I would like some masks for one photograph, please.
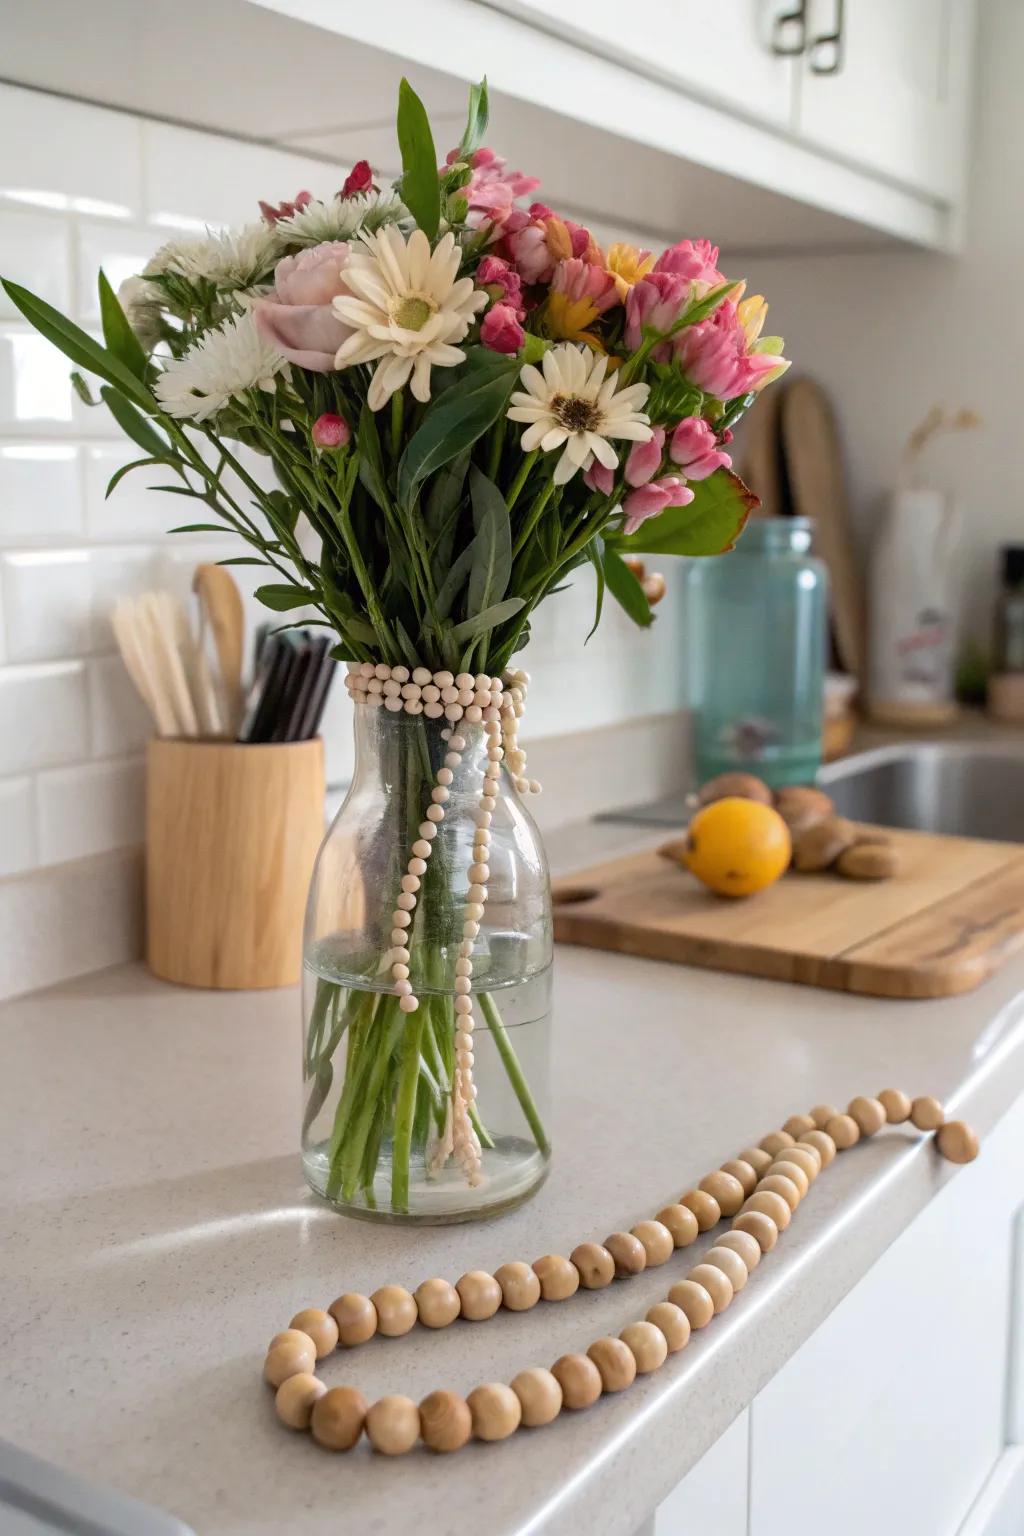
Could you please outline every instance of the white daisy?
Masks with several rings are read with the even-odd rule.
[[[549,452],[565,444],[564,451],[554,471],[554,484],[564,484],[579,470],[589,468],[594,459],[609,469],[615,469],[619,459],[607,439],[618,438],[647,443],[653,435],[648,416],[641,409],[647,400],[649,385],[640,382],[618,390],[618,374],[605,378],[608,358],[568,342],[547,349],[542,360],[543,372],[529,363],[519,373],[526,390],[513,393],[507,415],[510,420],[530,423],[521,438],[522,450]]]
[[[159,249],[144,268],[143,277],[175,273],[193,281],[204,278],[220,287],[244,289],[250,287],[270,272],[285,247],[276,227],[261,221],[234,231],[226,230],[219,232],[208,230],[205,237],[172,241]]]
[[[202,339],[180,358],[169,362],[154,384],[154,392],[167,413],[175,417],[204,421],[221,409],[233,398],[252,388],[273,389],[275,376],[287,367],[286,359],[263,339],[250,313],[231,318],[218,329],[207,332]]]
[[[356,196],[347,199],[335,198],[329,202],[313,201],[292,216],[279,220],[275,227],[286,244],[310,246],[330,241],[349,239],[361,230],[374,231],[384,224],[406,218],[408,214],[397,193],[390,191]]]
[[[455,366],[463,362],[466,354],[456,345],[465,338],[476,314],[488,304],[487,294],[475,288],[471,277],[457,278],[462,255],[451,232],[443,236],[432,253],[426,235],[417,228],[407,240],[397,226],[391,223],[375,234],[363,234],[353,245],[342,276],[349,293],[332,299],[333,312],[353,332],[340,346],[335,359],[337,369],[378,361],[367,397],[371,409],[377,411],[411,378],[412,394],[422,403],[430,399],[430,368]]]

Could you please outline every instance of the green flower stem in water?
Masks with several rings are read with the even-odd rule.
[[[478,998],[483,1013],[517,1098],[532,1132],[538,1149],[546,1156],[550,1149],[550,1144],[520,1065],[493,997],[487,993],[479,993]]]

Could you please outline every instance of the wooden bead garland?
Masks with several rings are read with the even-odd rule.
[[[289,1327],[272,1337],[262,1373],[274,1390],[277,1415],[290,1430],[308,1430],[320,1445],[334,1451],[350,1450],[364,1433],[375,1451],[388,1456],[405,1454],[418,1440],[439,1454],[458,1450],[472,1438],[490,1443],[554,1421],[563,1410],[582,1411],[604,1394],[626,1390],[637,1376],[654,1372],[733,1302],[834,1155],[879,1130],[878,1111],[891,1123],[926,1121],[940,1153],[952,1163],[967,1163],[978,1155],[978,1137],[963,1121],[946,1121],[939,1101],[887,1089],[875,1096],[854,1098],[846,1114],[821,1104],[717,1169],[652,1219],[639,1221],[631,1232],[614,1232],[603,1244],[581,1242],[569,1258],[547,1253],[531,1265],[515,1260],[494,1272],[469,1271],[454,1286],[440,1278],[426,1280],[412,1293],[398,1285],[382,1285],[371,1297],[345,1292],[326,1311],[309,1307],[295,1314]],[[374,1336],[400,1337],[418,1321],[429,1328],[445,1328],[458,1317],[483,1322],[501,1309],[524,1312],[543,1300],[559,1303],[583,1289],[596,1289],[661,1264],[733,1210],[731,1227],[643,1318],[626,1326],[618,1338],[602,1336],[583,1354],[563,1354],[550,1368],[532,1367],[520,1372],[510,1385],[488,1382],[463,1397],[449,1391],[434,1391],[417,1406],[409,1397],[388,1394],[371,1406],[354,1386],[327,1387],[315,1376],[315,1363],[338,1347],[347,1349]]]

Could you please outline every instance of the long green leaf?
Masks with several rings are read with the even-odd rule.
[[[400,83],[397,119],[397,136],[402,157],[403,171],[401,186],[402,199],[421,229],[431,241],[436,237],[440,220],[440,189],[437,168],[437,157],[426,111],[420,99],[404,77]]]
[[[468,160],[480,145],[486,132],[489,118],[489,102],[486,75],[479,83],[470,86],[467,122],[459,147],[459,159]]]
[[[149,367],[148,358],[132,328],[108,279],[101,268],[98,275],[98,291],[103,334],[108,351],[122,363],[141,381],[145,382]]]
[[[453,639],[460,644],[489,632],[515,615],[526,605],[522,597],[511,597],[492,606],[456,625],[451,632]]]
[[[450,613],[455,600],[466,581],[473,562],[475,551],[475,538],[464,548],[452,563],[439,587],[435,601],[435,611],[439,619],[446,619]]]
[[[104,499],[108,498],[124,476],[134,469],[156,464],[162,464],[166,462],[164,458],[151,456],[132,461],[119,467],[110,478],[107,485]]]
[[[594,622],[584,642],[585,645],[597,630],[602,616],[606,582],[603,563],[604,543],[598,534],[586,547],[586,553],[594,567],[596,580],[596,593]]]
[[[470,470],[471,501],[475,531],[473,563],[470,570],[467,595],[468,617],[472,617],[500,602],[506,593],[511,572],[512,558],[510,519],[508,508],[500,491],[475,465]]]
[[[693,484],[694,499],[688,506],[668,508],[656,517],[650,518],[631,536],[608,535],[605,540],[623,554],[667,554],[685,556],[711,556],[726,552],[734,547],[749,517],[759,504],[758,498],[733,471],[718,469],[707,480]]]
[[[639,626],[648,627],[653,621],[653,615],[639,580],[613,549],[606,545],[601,559],[608,589],[631,619]]]
[[[158,404],[148,389],[125,365],[80,328],[47,303],[20,285],[7,279],[0,279],[0,285],[18,309],[40,334],[50,341],[75,364],[113,384],[147,412],[155,412]]]
[[[364,402],[360,415],[357,436],[357,445],[359,453],[359,479],[370,496],[381,510],[386,510],[390,503],[379,435],[375,417],[368,405]]]
[[[254,595],[261,603],[275,611],[286,611],[316,602],[317,593],[311,589],[287,584],[268,584],[255,589]]]
[[[176,462],[177,456],[167,439],[163,437],[123,394],[112,386],[104,384],[100,391],[102,398],[119,426],[125,434],[156,461]]]
[[[474,368],[433,402],[406,447],[399,466],[398,493],[403,505],[411,506],[422,481],[470,447],[505,410],[518,373],[518,365],[506,363],[497,372]]]

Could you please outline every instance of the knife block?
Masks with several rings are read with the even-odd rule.
[[[325,780],[321,739],[265,745],[160,738],[150,741],[147,754],[146,847],[147,962],[154,975],[179,984],[208,988],[241,989],[293,985],[300,979],[304,909],[314,860],[325,831]]]

